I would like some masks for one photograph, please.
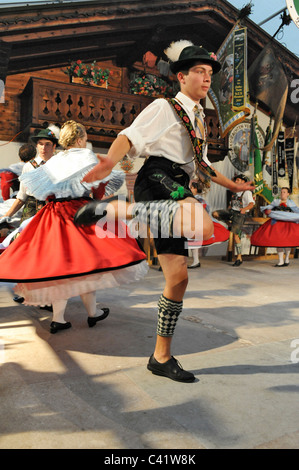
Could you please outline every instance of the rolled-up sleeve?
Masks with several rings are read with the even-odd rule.
[[[127,128],[121,131],[119,135],[125,135],[130,141],[132,146],[128,154],[129,158],[135,158],[141,156],[145,156],[150,155],[152,146],[160,139],[163,134],[167,120],[167,112],[169,112],[169,105],[165,99],[157,99],[149,105],[140,113],[132,124]]]

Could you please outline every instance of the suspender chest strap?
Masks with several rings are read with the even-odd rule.
[[[216,176],[216,174],[212,168],[203,160],[203,152],[204,140],[200,139],[197,137],[193,126],[191,122],[189,117],[186,112],[182,107],[176,100],[172,98],[167,100],[173,108],[174,110],[181,120],[188,133],[192,145],[196,166],[200,172],[202,172],[210,177],[211,176]]]

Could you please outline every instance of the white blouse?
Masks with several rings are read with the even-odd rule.
[[[48,196],[53,195],[57,198],[68,198],[66,197],[76,198],[85,196],[90,193],[92,188],[97,188],[101,182],[105,183],[109,181],[110,188],[110,194],[119,189],[124,182],[125,176],[123,172],[113,170],[110,175],[102,180],[95,181],[91,183],[82,183],[82,178],[99,162],[96,156],[90,149],[73,148],[65,151],[62,151],[55,155],[43,165],[31,172],[20,175],[20,180],[23,184],[28,194],[32,194],[37,200],[46,200]],[[106,190],[105,194],[108,195]]]

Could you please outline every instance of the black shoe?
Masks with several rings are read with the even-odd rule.
[[[284,266],[289,266],[289,263],[284,263],[283,267]]]
[[[149,360],[147,367],[153,374],[167,377],[173,380],[181,382],[192,382],[195,380],[195,376],[190,372],[184,370],[177,360],[173,357],[164,363],[160,363],[155,359],[153,355],[152,355]]]
[[[281,264],[277,264],[273,267],[283,267],[286,265],[284,264],[279,265]]]
[[[53,321],[52,321],[50,325],[50,333],[54,334],[61,330],[63,330],[67,329],[71,327],[71,323],[70,322],[62,323],[57,322]]]
[[[200,262],[194,265],[190,265],[189,264],[188,269],[192,269],[197,268],[201,266]]]
[[[101,311],[102,309],[104,313],[103,314],[96,317],[88,317],[87,320],[89,327],[91,327],[95,326],[98,321],[104,320],[108,316],[110,311],[109,308],[101,308]]]
[[[53,312],[53,308],[52,305],[46,305],[44,306],[40,306],[39,308],[43,310],[47,310],[48,311]]]
[[[22,303],[24,302],[24,298],[17,295],[13,297],[13,300],[18,303]]]
[[[99,220],[107,215],[106,206],[110,201],[118,199],[116,195],[106,199],[102,201],[95,200],[81,207],[76,213],[74,217],[74,224],[78,226],[90,226],[96,224]]]
[[[234,264],[231,266],[239,266],[244,262],[241,260],[236,260]]]

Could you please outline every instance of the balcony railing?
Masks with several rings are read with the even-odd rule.
[[[153,100],[145,96],[120,93],[105,88],[89,86],[71,83],[66,83],[31,77],[21,95],[21,124],[28,134],[36,128],[45,127],[51,123],[61,126],[66,121],[71,119],[81,123],[85,126],[88,134],[89,140],[94,142],[111,143],[119,132],[130,125],[143,108]]]
[[[129,126],[135,118],[153,99],[146,96],[116,92],[105,88],[60,82],[31,77],[21,95],[21,125],[25,132],[23,137],[28,137],[36,128],[47,127],[51,122],[60,126],[66,121],[71,119],[81,123],[86,127],[89,141],[93,143],[99,143],[104,146],[109,146],[121,130]],[[211,161],[222,160],[227,153],[226,139],[220,138],[218,119],[216,113],[213,109],[205,109],[208,133],[209,149],[209,157]]]

